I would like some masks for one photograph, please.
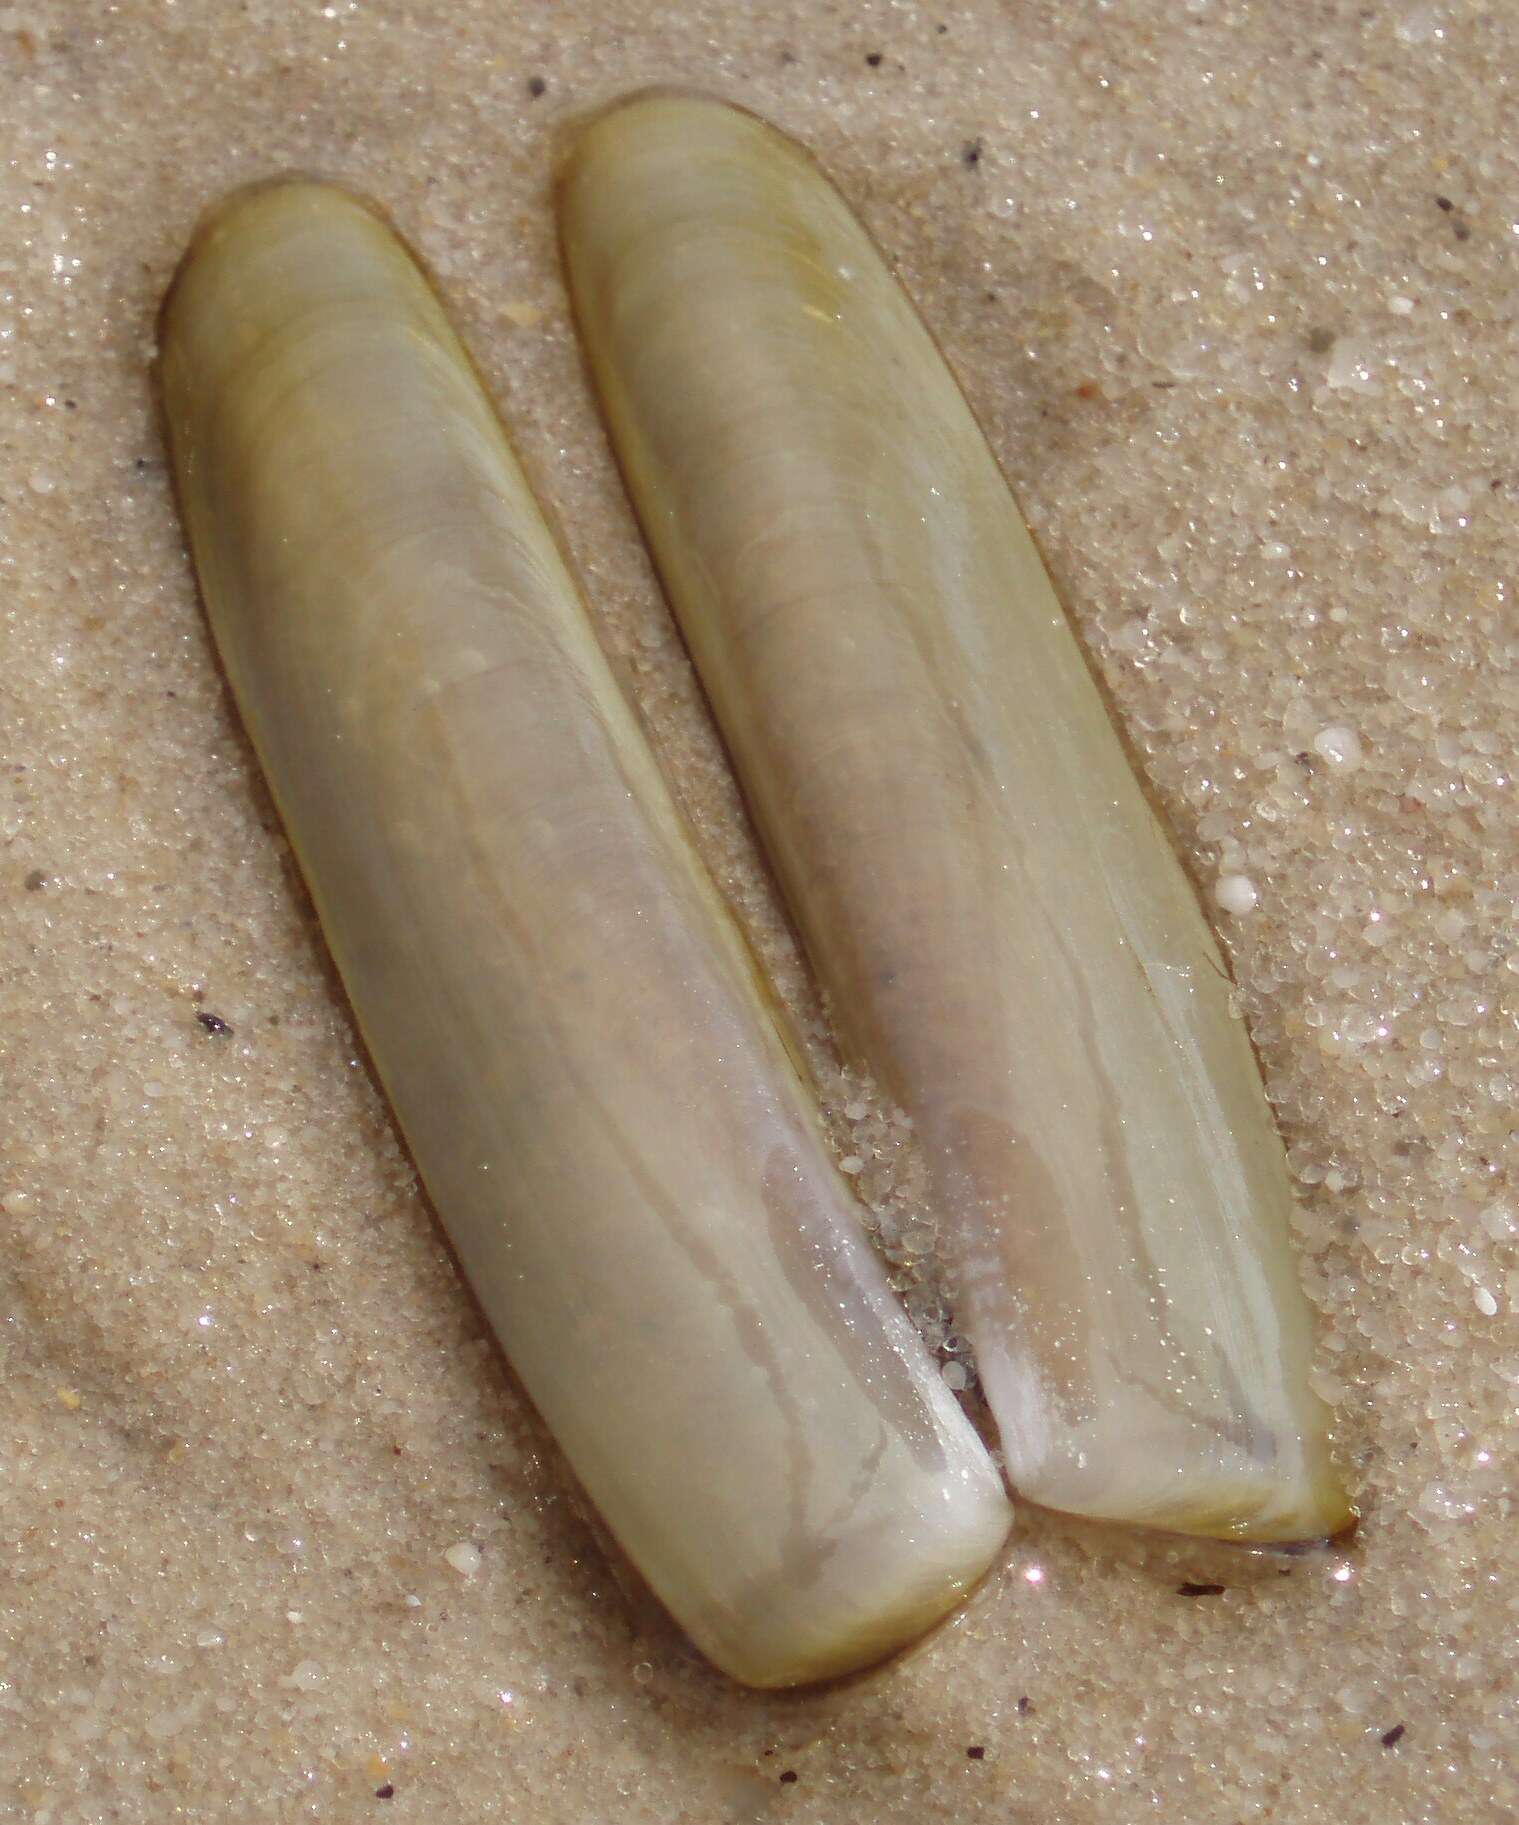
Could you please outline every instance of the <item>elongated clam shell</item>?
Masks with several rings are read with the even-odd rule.
[[[749,955],[701,865],[509,445],[435,297],[401,244],[371,211],[337,190],[297,182],[240,194],[201,228],[164,310],[162,383],[183,510],[215,635],[377,1068],[468,1277],[519,1374],[617,1538],[697,1644],[736,1679],[770,1687],[841,1674],[909,1642],[951,1607],[997,1552],[1010,1515],[996,1472],[885,1283],[756,984]]]
[[[1326,1446],[1326,1415],[1307,1387],[1311,1330],[1288,1244],[1289,1190],[1282,1150],[1211,932],[1137,783],[1021,516],[952,376],[879,254],[835,190],[792,142],[747,114],[704,99],[651,93],[613,109],[583,130],[561,176],[562,235],[577,314],[630,490],[781,882],[846,1037],[913,1117],[963,1272],[964,1315],[1016,1489],[1051,1507],[1189,1532],[1271,1542],[1329,1534],[1349,1516]]]

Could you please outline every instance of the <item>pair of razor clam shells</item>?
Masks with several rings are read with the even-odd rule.
[[[212,628],[377,1069],[467,1275],[517,1371],[613,1534],[700,1648],[739,1681],[777,1687],[848,1673],[910,1643],[951,1610],[999,1554],[1011,1517],[1000,1476],[886,1283],[741,935],[708,877],[497,418],[430,285],[380,217],[340,190],[298,181],[241,192],[202,223],[165,306],[160,371],[181,502]],[[660,93],[626,101],[580,131],[560,179],[564,253],[580,328],[629,489],[769,854],[847,1045],[913,1118],[1012,1487],[1032,1500],[1079,1514],[1258,1543],[1325,1537],[1350,1518],[1307,1376],[1310,1325],[1290,1254],[1285,1160],[1210,931],[1135,778],[1003,477],[935,346],[843,200],[792,142],[736,108]]]

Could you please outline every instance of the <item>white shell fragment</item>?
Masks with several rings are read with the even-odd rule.
[[[522,1380],[620,1543],[698,1645],[736,1679],[773,1687],[845,1673],[912,1641],[954,1605],[999,1550],[1010,1512],[994,1468],[884,1281],[761,993],[747,951],[700,863],[506,438],[436,298],[400,242],[371,210],[338,191],[297,182],[240,193],[202,225],[164,309],[162,383],[183,510],[215,637],[375,1063],[465,1271]],[[449,1561],[467,1575],[480,1555],[456,1546]]]
[[[878,252],[837,193],[796,145],[748,114],[701,98],[655,93],[616,107],[583,130],[561,176],[562,231],[575,306],[618,454],[641,520],[786,895],[848,1044],[912,1116],[957,1258],[964,1315],[1016,1489],[1057,1509],[1200,1534],[1276,1543],[1333,1534],[1350,1516],[1326,1446],[1326,1412],[1307,1387],[1311,1328],[1289,1248],[1286,1162],[1213,937],[1134,775],[1017,507],[955,381]]]

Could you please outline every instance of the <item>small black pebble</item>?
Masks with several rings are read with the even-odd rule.
[[[34,869],[24,877],[23,886],[28,891],[35,892],[44,889],[48,878],[45,872],[39,869]]]
[[[137,471],[141,472],[147,469],[147,459],[140,456],[134,459],[134,465]]]
[[[877,52],[873,52],[866,55],[865,60],[868,66],[873,68],[880,67],[883,61],[883,53]]]
[[[375,1797],[384,1800],[393,1799],[395,1792],[395,1786],[388,1782],[375,1789]]]
[[[232,1027],[220,1017],[212,1013],[201,1011],[196,1014],[197,1021],[209,1035],[217,1036],[230,1035],[233,1031]]]
[[[1435,198],[1436,205],[1443,211],[1448,212],[1452,211],[1454,207],[1453,201],[1448,197],[1438,194]]]
[[[63,403],[66,409],[71,410],[77,409],[77,401],[70,399],[65,399]]]
[[[968,167],[974,167],[979,163],[982,153],[982,142],[979,138],[966,143],[962,152],[962,162]]]
[[[985,1754],[985,1750],[984,1746],[978,1745],[967,1746],[966,1752],[967,1758],[978,1761],[984,1759]]]
[[[799,1778],[795,1770],[786,1770],[781,1773],[778,1780],[783,1784],[792,1784],[797,1782]]]
[[[1384,1747],[1389,1748],[1395,1747],[1406,1733],[1406,1726],[1401,1723],[1382,1734],[1381,1741]]]
[[[546,92],[548,86],[546,80],[540,76],[533,76],[528,80],[527,87],[529,95],[535,99],[542,97]]]
[[[1226,1587],[1220,1584],[1187,1581],[1177,1586],[1177,1594],[1188,1597],[1209,1597],[1222,1594]]]
[[[1016,1708],[1020,1715],[1028,1715],[1034,1708],[1030,1699],[1025,1695],[1018,1698]]]

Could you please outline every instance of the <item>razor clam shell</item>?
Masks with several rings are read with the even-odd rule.
[[[702,98],[654,92],[619,105],[582,130],[560,174],[561,231],[575,308],[624,476],[758,825],[845,1039],[913,1117],[961,1275],[963,1315],[1017,1491],[1054,1508],[1184,1532],[1275,1543],[1331,1534],[1350,1517],[1326,1444],[1326,1411],[1308,1389],[1311,1325],[1291,1254],[1285,1157],[1211,931],[1133,772],[1023,520],[954,378],[875,247],[837,192],[796,144],[745,112]]]
[[[215,637],[373,1059],[465,1272],[520,1377],[619,1543],[697,1644],[735,1679],[775,1687],[845,1673],[912,1641],[954,1605],[1000,1548],[1011,1512],[993,1465],[888,1288],[761,995],[747,950],[704,870],[498,421],[435,296],[401,243],[372,211],[340,191],[295,181],[240,194],[201,227],[164,309],[161,380],[182,507]]]

